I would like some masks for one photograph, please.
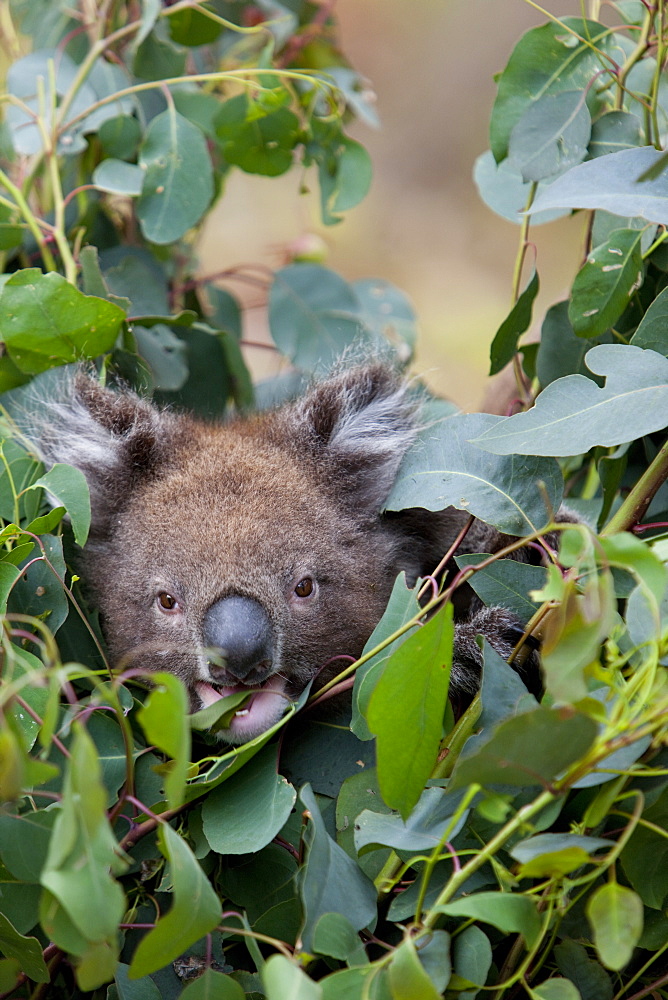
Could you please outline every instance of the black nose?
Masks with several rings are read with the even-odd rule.
[[[248,683],[258,683],[265,679],[271,669],[273,656],[273,629],[265,609],[254,599],[242,596],[228,596],[214,603],[205,614],[203,625],[203,637],[205,645],[220,649],[225,661],[224,669],[211,664],[210,669],[213,676],[225,673]]]

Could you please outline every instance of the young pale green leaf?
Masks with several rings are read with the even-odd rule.
[[[16,582],[21,575],[21,570],[16,566],[10,563],[4,561],[0,563],[0,613],[4,614],[6,610],[8,598]]]
[[[490,366],[489,375],[495,375],[511,360],[516,352],[519,338],[528,329],[531,322],[533,304],[538,293],[539,287],[538,273],[535,269],[526,287],[519,297],[508,316],[500,326],[495,336],[490,349]]]
[[[522,864],[521,877],[542,877],[546,876],[558,878],[589,862],[595,852],[603,849],[608,850],[615,845],[609,840],[571,834],[558,834],[544,833],[526,839],[515,844],[510,850],[511,856]]]
[[[55,897],[78,932],[90,944],[104,943],[117,950],[117,928],[125,910],[125,898],[122,888],[109,872],[124,868],[106,813],[106,791],[102,782],[101,769],[95,746],[85,729],[80,724],[74,723],[75,732],[64,782],[60,811],[54,827],[45,864],[40,876],[40,882]]]
[[[392,654],[370,698],[367,714],[368,728],[377,735],[378,779],[384,801],[407,819],[418,800],[435,763],[442,734],[452,658],[453,627],[451,606],[447,605],[415,632]]]
[[[173,903],[169,911],[159,919],[155,926],[140,942],[134,954],[129,970],[129,979],[138,979],[162,968],[176,959],[197,941],[213,930],[220,921],[221,903],[187,844],[167,823],[161,823],[158,830],[158,842],[161,852],[169,862],[173,889]]]
[[[323,222],[327,225],[336,224],[342,220],[341,213],[355,207],[367,194],[372,182],[372,163],[368,152],[360,143],[343,136],[337,145],[335,157],[325,157],[320,160],[318,173],[321,193],[321,209]]]
[[[276,753],[273,747],[258,754],[230,779],[209,794],[203,805],[202,814],[204,835],[212,849],[222,855],[246,854],[260,850],[273,839],[288,819],[296,798],[296,791],[277,771]]]
[[[65,508],[69,514],[75,539],[80,546],[84,545],[87,539],[91,521],[90,493],[86,479],[82,472],[73,466],[56,463],[48,472],[28,488],[31,489],[42,487]]]
[[[614,44],[608,28],[598,22],[571,17],[567,17],[532,29],[524,34],[515,47],[507,64],[500,77],[490,125],[491,148],[498,163],[508,155],[508,147],[513,129],[530,108],[545,96],[586,89],[604,64],[605,54]],[[593,87],[589,103],[597,101]]]
[[[586,911],[587,917],[593,932],[594,942],[599,958],[605,967],[615,971],[623,969],[628,963],[642,932],[643,924],[643,903],[639,896],[632,890],[615,882],[609,882],[596,889],[587,902]]]
[[[523,213],[531,199],[532,183],[524,182],[520,173],[507,158],[497,165],[492,152],[488,150],[479,156],[475,162],[473,176],[479,195],[485,204],[498,215],[519,226],[523,220]],[[549,222],[568,214],[568,209],[532,214],[532,226]],[[536,191],[540,192],[544,185],[538,184]]]
[[[552,709],[545,706],[539,707],[506,720],[495,728],[488,739],[469,756],[459,758],[449,785],[449,792],[476,783],[483,785],[505,784],[526,787],[546,785],[587,752],[597,736],[597,724],[585,715],[574,713],[572,709]]]
[[[601,538],[600,542],[610,565],[622,568],[633,575],[649,592],[659,607],[665,595],[668,573],[664,564],[651,549],[636,536],[629,532],[621,532],[614,535]]]
[[[152,675],[152,689],[144,704],[137,713],[137,717],[146,735],[148,742],[153,744],[172,758],[172,763],[165,779],[165,791],[170,808],[175,808],[182,804],[190,759],[191,737],[187,717],[189,706],[188,697],[182,682],[174,674],[160,672]]]
[[[42,954],[42,946],[36,938],[20,935],[4,914],[0,912],[0,946],[3,956],[17,961],[21,969],[28,977],[36,982],[45,983],[49,982],[50,976]]]
[[[141,195],[137,203],[137,214],[143,235],[152,242],[162,245],[176,241],[198,222],[209,206],[213,195],[213,170],[204,135],[199,128],[181,115],[171,106],[165,111],[152,119],[140,148],[139,165],[146,172]]]
[[[569,310],[569,318],[576,336],[587,337],[598,337],[614,325],[626,308],[632,295],[643,282],[643,265],[641,243],[643,232],[635,229],[616,229],[608,240],[593,250],[577,276],[572,288]]]
[[[655,352],[621,344],[603,344],[592,348],[586,355],[587,366],[596,374],[607,376],[606,387],[600,388],[591,380],[579,375],[568,376],[551,383],[538,397],[532,410],[506,418],[501,418],[472,440],[481,448],[496,455],[543,455],[564,456],[580,454],[597,445],[610,446],[635,439],[663,428],[668,424],[668,360]]]
[[[582,1000],[581,994],[573,982],[569,979],[558,977],[554,977],[545,981],[532,989],[532,996],[538,1000]]]
[[[638,217],[660,224],[668,224],[668,175],[664,172],[654,179],[640,180],[643,174],[657,164],[664,154],[652,147],[643,147],[634,149],[627,149],[579,164],[557,179],[540,193],[531,206],[530,214],[551,209],[571,208],[602,209],[619,216]]]
[[[370,659],[356,671],[353,692],[353,709],[351,729],[360,740],[373,739],[366,722],[366,716],[369,700],[377,680],[393,652],[404,642],[409,633],[405,633]],[[390,599],[381,619],[364,647],[363,654],[367,654],[386,639],[404,626],[420,612],[420,606],[417,598],[418,588],[409,589],[406,585],[406,575],[402,572],[395,581]]]
[[[208,967],[197,979],[187,984],[180,995],[180,1000],[245,1000],[246,994],[240,985],[228,976]],[[133,997],[127,1000],[140,1000],[142,999]],[[124,997],[120,1000],[126,1000]]]
[[[512,130],[509,142],[508,157],[512,164],[518,168],[524,180],[537,182],[557,175],[582,162],[585,157],[591,133],[591,116],[585,101],[586,94],[580,90],[569,90],[558,93],[545,93],[529,106]]]
[[[324,368],[343,353],[352,343],[371,343],[374,339],[366,330],[358,314],[359,302],[351,286],[335,272],[314,264],[294,264],[276,272],[269,296],[269,320],[272,337],[278,348],[301,370],[312,371]]]
[[[17,727],[21,732],[26,750],[31,750],[35,742],[41,724],[38,720],[43,718],[48,700],[48,691],[44,684],[44,668],[41,660],[32,653],[13,644],[7,644],[4,653],[3,680],[8,681],[32,675],[32,681],[21,688],[20,695],[35,715],[37,719],[20,704],[13,702],[4,710],[10,712]],[[4,817],[0,817],[1,824]]]
[[[454,416],[426,430],[404,460],[385,506],[389,511],[418,506],[433,510],[441,510],[449,506],[464,510],[507,533],[521,536],[542,528],[549,519],[548,504],[554,511],[560,506],[563,484],[561,474],[555,462],[538,460],[517,462],[510,450],[496,453],[511,456],[498,461],[490,460],[488,440],[496,441],[510,420],[486,414],[463,414]],[[484,451],[475,446],[478,441],[485,442]],[[538,482],[543,482],[547,504]]]
[[[300,790],[300,797],[304,806],[308,811],[310,821],[306,829],[305,838],[308,849],[306,863],[300,878],[299,893],[303,904],[304,920],[300,935],[303,951],[314,953],[314,932],[320,918],[324,913],[339,913],[344,915],[356,931],[369,925],[376,917],[376,893],[373,883],[365,876],[357,865],[328,834],[310,786],[306,785]]]
[[[11,358],[21,371],[31,374],[42,372],[58,365],[95,357],[111,351],[126,315],[117,305],[96,297],[84,295],[63,277],[55,272],[43,273],[34,267],[14,273],[5,284],[0,295],[0,334]]]
[[[319,984],[313,981],[297,964],[281,954],[272,954],[263,966],[260,974],[266,994],[267,1000],[322,1000],[323,992]]]
[[[392,996],[398,1000],[439,1000],[441,993],[437,988],[420,961],[415,943],[410,936],[406,936],[403,941],[393,953],[389,968],[389,982]],[[445,966],[447,970],[449,976],[449,966]]]
[[[653,350],[658,353],[668,357],[668,288],[664,288],[650,304],[631,339],[630,344],[640,348]]]
[[[541,923],[535,900],[531,897],[509,893],[483,891],[451,902],[434,907],[434,911],[452,916],[470,918],[490,924],[506,934],[519,933],[524,936],[527,945],[530,949],[537,941],[540,933]]]

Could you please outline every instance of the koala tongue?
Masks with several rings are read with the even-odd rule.
[[[214,688],[212,685],[205,682],[198,682],[196,686],[196,692],[202,703],[202,707],[208,707],[222,698],[246,689],[243,685],[239,685],[219,688]]]

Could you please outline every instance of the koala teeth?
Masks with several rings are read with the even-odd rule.
[[[250,709],[247,708],[239,710],[235,713],[236,718],[237,717],[241,717],[249,715],[249,710]]]

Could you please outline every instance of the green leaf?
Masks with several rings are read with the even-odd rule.
[[[545,786],[586,753],[597,736],[597,724],[585,715],[574,713],[572,709],[551,708],[540,706],[532,710],[506,720],[496,727],[487,741],[469,756],[459,758],[449,785],[449,792],[476,782],[485,786],[497,784],[516,785],[523,787]]]
[[[490,376],[496,374],[511,361],[516,352],[519,338],[528,329],[531,322],[533,304],[540,288],[538,274],[535,269],[526,287],[519,297],[508,316],[500,326],[495,336],[490,349]]]
[[[531,214],[550,209],[570,208],[602,209],[619,216],[638,217],[664,225],[668,223],[668,174],[662,173],[654,179],[640,181],[641,176],[659,161],[663,154],[652,147],[642,147],[634,149],[628,149],[591,160],[574,167],[545,188],[535,200],[530,209]]]
[[[296,964],[281,954],[272,954],[265,963],[260,972],[262,981],[268,1000],[322,1000],[323,994],[322,989],[319,984],[310,979],[304,971]]]
[[[137,203],[137,214],[143,234],[150,241],[161,245],[174,242],[184,236],[187,231],[198,222],[210,205],[213,195],[213,170],[205,138],[200,129],[177,112],[174,108],[169,108],[152,119],[140,149],[139,164],[146,173],[141,195]]]
[[[300,792],[301,801],[308,812],[310,821],[305,832],[305,840],[308,850],[305,866],[302,870],[299,889],[304,911],[304,921],[300,936],[305,951],[310,953],[314,951],[313,937],[317,923],[324,913],[338,913],[344,915],[356,931],[369,925],[376,916],[376,893],[374,885],[362,872],[357,865],[328,834],[312,791],[307,784]]]
[[[661,797],[644,811],[643,818],[654,827],[637,826],[621,854],[621,860],[624,871],[630,883],[647,906],[661,910],[668,895],[668,839],[658,831],[668,830],[668,793],[664,792]]]
[[[600,960],[605,967],[615,971],[623,969],[628,963],[642,932],[643,924],[643,905],[639,896],[632,890],[615,882],[609,882],[595,890],[588,900],[586,908],[587,917],[593,932],[595,946]]]
[[[164,967],[184,953],[192,945],[216,927],[221,918],[221,904],[189,847],[181,837],[166,823],[161,823],[158,830],[158,842],[161,852],[169,862],[173,889],[173,904],[167,914],[161,916],[154,928],[141,940],[134,954],[129,970],[129,978],[137,979]]]
[[[224,156],[228,163],[238,166],[245,172],[267,176],[277,176],[288,171],[293,162],[293,150],[300,137],[299,120],[295,114],[283,106],[266,113],[258,103],[244,94],[228,99],[222,106],[216,120],[216,131]]]
[[[45,556],[30,560],[31,564],[17,580],[11,592],[8,603],[10,611],[17,612],[46,619],[49,628],[54,634],[67,618],[69,608],[67,596],[63,589],[66,568],[63,555],[62,539],[58,536],[46,535],[41,538]]]
[[[407,819],[403,820],[395,814],[380,813],[366,809],[356,817],[354,843],[359,853],[368,845],[381,845],[391,847],[398,851],[409,851],[415,853],[433,850],[439,845],[447,831],[447,839],[452,840],[461,829],[466,821],[468,810],[464,811],[455,824],[452,820],[460,804],[462,795],[447,795],[442,788],[429,787],[423,791],[417,804]]]
[[[48,699],[48,691],[44,684],[44,670],[42,662],[32,653],[13,644],[7,644],[4,651],[3,680],[8,681],[27,675],[33,675],[33,682],[21,688],[20,696],[35,713],[39,717],[43,719]],[[26,750],[30,750],[33,746],[41,724],[34,718],[18,703],[11,703],[8,709],[21,732]],[[4,818],[0,816],[0,828]]]
[[[508,154],[511,163],[519,169],[524,180],[537,182],[562,173],[584,160],[591,133],[591,116],[585,101],[586,93],[579,90],[568,90],[557,93],[545,93],[529,106],[512,130],[509,141]]]
[[[145,176],[145,172],[141,166],[110,157],[102,161],[93,171],[92,182],[98,188],[106,192],[133,197],[139,196],[142,192]]]
[[[173,674],[162,672],[152,674],[152,689],[144,704],[137,713],[137,717],[146,735],[148,742],[153,744],[170,756],[172,760],[165,779],[165,791],[170,808],[177,808],[183,803],[186,780],[190,759],[191,739],[187,716],[189,708],[188,696],[180,679]]]
[[[419,798],[436,760],[442,733],[452,659],[453,630],[451,605],[447,605],[410,636],[391,656],[371,696],[367,713],[369,729],[377,735],[377,764],[379,785],[385,802],[400,812],[405,821]]]
[[[107,157],[116,158],[123,160],[128,160],[134,157],[141,138],[141,126],[139,122],[134,116],[126,115],[118,115],[105,121],[100,127],[98,134],[98,138]]]
[[[60,504],[66,509],[69,514],[75,539],[80,546],[84,545],[87,539],[91,520],[90,494],[86,478],[80,470],[70,465],[56,463],[47,473],[31,485],[28,489],[43,488]]]
[[[543,833],[526,839],[515,844],[510,850],[511,856],[521,863],[520,878],[538,878],[546,876],[558,878],[575,870],[584,864],[588,863],[595,852],[602,849],[611,849],[613,842],[604,839],[572,834],[559,834]]]
[[[607,155],[626,149],[642,146],[642,122],[637,115],[624,111],[618,110],[605,113],[593,123],[588,151],[591,158]]]
[[[193,982],[187,984],[180,995],[179,1000],[245,1000],[246,994],[240,985],[228,976],[209,968]],[[141,1000],[134,997],[130,1000]]]
[[[507,64],[500,77],[490,125],[491,148],[498,163],[508,155],[508,147],[513,129],[530,108],[547,95],[561,94],[565,91],[585,90],[598,72],[607,65],[605,54],[614,44],[608,28],[597,22],[573,17],[567,17],[530,30],[524,34],[515,47]],[[595,93],[590,93],[590,101],[595,103],[597,99]]]
[[[642,231],[630,229],[616,229],[607,241],[594,249],[578,274],[573,285],[569,307],[569,318],[576,336],[597,337],[615,324],[626,308],[631,297],[643,282],[643,266],[641,246]]]
[[[108,822],[106,811],[106,791],[101,780],[101,770],[94,744],[84,728],[79,723],[73,723],[75,734],[70,749],[71,755],[65,775],[60,812],[55,824],[40,882],[56,898],[80,935],[90,944],[105,943],[114,949],[118,947],[117,928],[125,910],[125,897],[122,889],[109,872],[125,867],[119,857],[118,846]]]
[[[580,992],[570,979],[565,979],[558,977],[554,977],[540,984],[532,989],[533,996],[539,1000],[582,1000]]]
[[[584,358],[591,345],[583,338],[575,335],[568,314],[569,301],[562,301],[548,309],[541,330],[541,337],[536,362],[536,374],[543,389],[550,383],[563,376],[574,374],[590,375],[584,363]]]
[[[320,158],[318,173],[321,193],[321,208],[323,222],[327,225],[335,224],[341,221],[341,213],[355,207],[368,193],[372,179],[372,162],[368,152],[360,143],[343,136],[336,147],[336,155]]]
[[[579,992],[581,1000],[612,1000],[614,991],[611,979],[599,963],[590,958],[586,948],[578,942],[565,938],[554,948],[554,955],[560,972],[572,982]]]
[[[269,296],[269,320],[272,337],[278,348],[301,370],[312,371],[325,367],[337,358],[353,343],[368,343],[374,341],[358,317],[359,302],[352,288],[338,274],[315,264],[295,264],[276,272]]]
[[[471,925],[455,937],[453,943],[453,972],[461,978],[479,986],[484,986],[492,963],[492,949],[487,935],[476,925]],[[471,997],[475,997],[479,991],[471,991]]]
[[[118,1000],[160,1000],[161,994],[155,983],[148,976],[138,980],[130,980],[128,976],[129,965],[119,962],[115,970],[114,979],[118,993]]]
[[[596,374],[607,376],[606,387],[600,388],[591,380],[579,375],[571,375],[553,382],[544,389],[531,410],[498,420],[473,441],[482,449],[498,455],[578,455],[597,445],[610,446],[635,439],[664,428],[668,421],[668,360],[655,352],[621,344],[607,345],[603,344],[592,348],[586,355],[587,366]]]
[[[488,150],[476,159],[474,167],[473,178],[480,196],[484,203],[499,216],[518,225],[522,224],[524,218],[523,214],[529,203],[532,187],[531,183],[523,181],[520,173],[507,158],[497,165],[492,152]],[[555,211],[533,214],[531,220],[532,226],[549,222],[568,214],[567,208]],[[535,192],[540,192],[545,185],[539,183]]]
[[[350,965],[360,965],[368,961],[363,945],[357,933],[345,915],[338,913],[324,913],[319,919],[316,925],[313,937],[313,947],[316,954],[331,956],[341,961],[345,961]]]
[[[44,274],[34,267],[14,273],[5,284],[0,295],[0,335],[11,358],[21,371],[31,374],[39,373],[55,366],[88,358],[94,358],[111,350],[126,315],[117,305],[96,297],[84,295],[55,271]]]
[[[545,569],[510,559],[498,559],[485,568],[473,574],[467,581],[486,606],[501,606],[509,609],[524,623],[528,622],[537,609],[538,604],[530,599],[528,595],[531,591],[541,589],[545,582]],[[468,566],[476,566],[490,556],[484,553],[473,553],[456,557],[457,566],[462,569]]]
[[[411,356],[417,340],[417,321],[414,309],[406,294],[389,282],[379,279],[366,279],[353,282],[352,287],[361,307],[361,317],[365,327],[376,335],[381,343],[384,338],[393,345],[401,361],[407,361]]]
[[[4,864],[17,879],[27,883],[37,882],[47,857],[50,838],[56,817],[56,813],[39,811],[20,815],[5,813],[0,816],[0,855]]]
[[[534,898],[526,896],[508,893],[483,891],[433,908],[433,912],[443,913],[449,916],[470,918],[490,924],[506,934],[518,933],[523,935],[528,948],[532,948],[539,938],[541,927],[541,921]]]
[[[21,575],[21,570],[16,566],[10,563],[4,561],[0,563],[0,613],[4,614],[6,610],[8,598],[16,582]]]
[[[296,798],[296,791],[277,771],[276,753],[273,748],[258,754],[230,779],[209,794],[203,805],[202,814],[204,834],[212,849],[222,855],[246,854],[260,850],[273,839],[288,819]]]
[[[441,993],[436,987],[420,961],[416,944],[410,936],[406,936],[403,941],[394,952],[389,967],[389,979],[390,987],[394,1000],[439,1000]],[[444,968],[449,980],[449,956],[446,954],[447,963]],[[437,931],[436,935],[446,933]]]
[[[536,487],[539,480],[543,483],[553,511],[560,507],[562,488],[561,474],[555,462],[520,462],[510,454],[512,449],[498,453],[511,456],[498,462],[490,461],[488,441],[500,436],[500,430],[508,425],[508,419],[485,414],[464,414],[454,416],[424,431],[403,462],[385,506],[389,511],[418,506],[433,510],[441,510],[449,506],[464,510],[507,533],[521,536],[539,529],[547,523],[549,514],[542,492]],[[484,451],[477,447],[477,441],[485,442]]]
[[[0,913],[0,949],[5,957],[17,961],[21,969],[28,977],[36,982],[45,983],[50,982],[50,975],[42,955],[42,946],[36,938],[20,935],[3,913]]]
[[[635,332],[629,343],[639,348],[650,349],[668,357],[668,288],[664,288],[650,304]]]

